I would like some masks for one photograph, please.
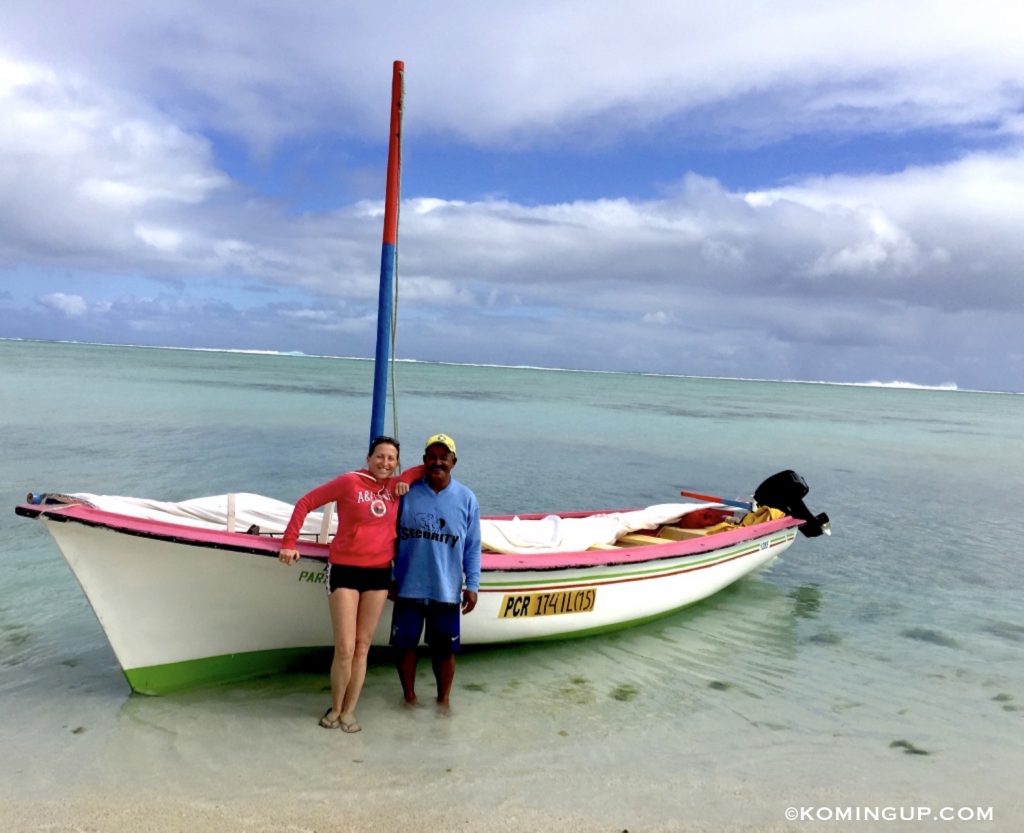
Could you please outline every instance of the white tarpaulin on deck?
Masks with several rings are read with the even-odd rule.
[[[517,518],[509,520],[482,520],[481,531],[485,550],[511,554],[535,554],[582,551],[597,545],[611,545],[623,535],[640,530],[651,529],[678,521],[684,514],[715,505],[693,503],[685,504],[674,503],[656,505],[637,510],[594,515],[581,518],[564,518],[554,514],[538,520],[525,520]]]
[[[511,554],[536,554],[583,551],[597,545],[610,545],[627,533],[674,523],[687,513],[719,505],[703,503],[672,503],[655,505],[642,509],[569,518],[552,515],[539,519],[481,520],[482,545],[486,551]],[[223,530],[227,528],[230,497],[234,502],[234,529],[243,532],[255,524],[263,534],[282,534],[293,510],[292,504],[250,493],[210,496],[178,502],[170,502],[128,497],[77,493],[70,496],[104,511],[150,520],[182,524],[198,528]],[[322,512],[309,513],[302,530],[303,537],[316,537],[321,529]],[[330,533],[336,531],[336,519]]]

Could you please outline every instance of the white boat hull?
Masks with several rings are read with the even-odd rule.
[[[133,690],[154,695],[206,683],[236,680],[287,669],[303,656],[332,645],[323,574],[325,546],[302,544],[304,557],[290,568],[276,560],[278,542],[261,537],[134,521],[78,506],[34,507],[22,513],[38,517],[56,541],[91,604]],[[462,640],[467,646],[587,635],[629,626],[693,604],[771,562],[794,542],[798,522],[788,518],[696,541],[635,547],[615,561],[557,568],[522,569],[522,559],[492,557],[502,568],[489,568],[486,553],[477,608],[463,618]],[[391,609],[386,609],[374,638],[377,645],[387,645]],[[575,553],[577,562],[596,561],[604,553]]]

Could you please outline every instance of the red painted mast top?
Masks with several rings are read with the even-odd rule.
[[[393,65],[392,93],[387,177],[386,186],[383,243],[394,245],[397,243],[398,213],[398,203],[400,182],[402,111],[404,95],[404,62],[396,60]]]

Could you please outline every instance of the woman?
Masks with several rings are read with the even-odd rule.
[[[297,502],[283,537],[279,558],[284,564],[293,565],[300,557],[296,547],[300,531],[309,511],[334,501],[338,509],[338,530],[329,547],[326,581],[334,642],[334,654],[330,672],[332,704],[320,720],[320,726],[352,733],[362,730],[353,714],[365,680],[368,650],[387,598],[395,540],[398,497],[406,493],[410,484],[422,476],[423,466],[417,466],[398,476],[393,476],[399,464],[399,442],[391,437],[377,437],[371,443],[365,469],[346,473],[312,490]]]

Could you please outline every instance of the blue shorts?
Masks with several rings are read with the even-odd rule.
[[[434,651],[457,652],[460,646],[460,634],[461,606],[457,603],[447,603],[430,600],[399,598],[394,601],[390,641],[391,646],[401,649],[409,649],[417,647],[425,629],[425,641]]]

